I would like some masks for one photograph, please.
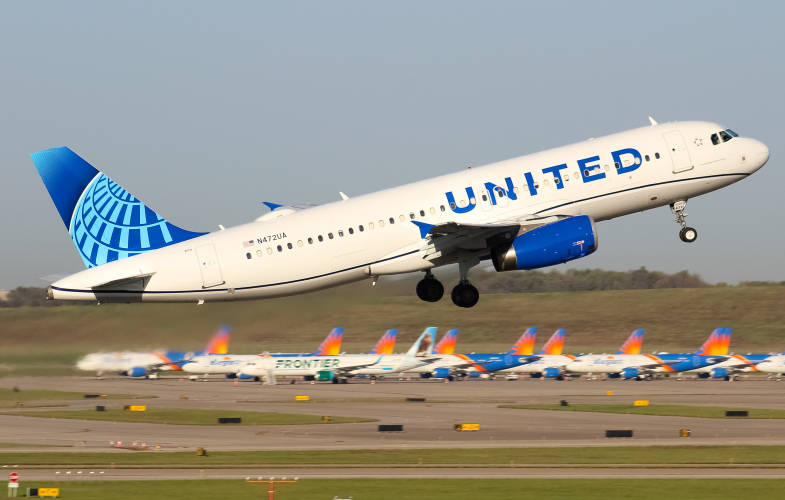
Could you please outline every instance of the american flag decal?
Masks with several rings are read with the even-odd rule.
[[[246,248],[254,245],[254,241],[252,240],[248,240],[250,241],[244,241],[243,243],[243,247]]]

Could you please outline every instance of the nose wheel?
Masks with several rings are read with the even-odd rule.
[[[436,279],[431,273],[431,272],[427,270],[425,278],[418,282],[416,289],[417,297],[424,301],[431,302],[437,302],[444,296],[444,287],[441,282]]]
[[[674,216],[675,220],[682,228],[679,233],[679,236],[682,241],[689,243],[693,242],[697,239],[698,231],[686,225],[686,217],[689,215],[683,210],[686,208],[687,200],[680,200],[671,204],[670,208]]]

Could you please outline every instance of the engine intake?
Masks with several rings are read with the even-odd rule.
[[[560,264],[589,255],[597,249],[598,239],[594,222],[588,215],[571,217],[538,227],[517,237],[510,243],[491,248],[491,256],[496,272],[518,270],[530,270]]]

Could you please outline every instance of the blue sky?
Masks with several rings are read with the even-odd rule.
[[[780,161],[785,84],[783,2],[455,2],[9,2],[0,5],[0,175],[0,288],[46,284],[37,278],[84,268],[28,156],[30,152],[67,145],[173,223],[188,229],[203,231],[245,223],[266,212],[261,201],[323,203],[339,199],[338,192],[360,194],[645,125],[650,114],[660,121],[712,120],[766,143],[773,154],[767,166],[746,181],[689,202],[689,223],[701,233],[696,244],[683,244],[667,207],[599,224],[599,252],[570,266],[625,270],[642,266],[669,272],[687,269],[710,281],[785,280],[780,254],[785,242],[781,212],[784,176]]]

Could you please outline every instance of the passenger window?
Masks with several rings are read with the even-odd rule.
[[[440,209],[443,213],[444,212],[446,211],[445,207],[446,206],[442,205],[441,204]]]
[[[273,252],[272,248],[268,247],[267,250],[268,255],[271,255]]]
[[[379,226],[382,227],[384,227],[384,221],[382,220],[379,221]]]
[[[328,238],[330,239],[334,239],[333,233],[329,232],[331,233],[328,233]]]
[[[436,213],[436,211],[434,207],[431,207],[430,210],[430,212],[432,215]]]
[[[451,209],[455,210],[454,209],[456,208],[456,204],[453,202],[451,202],[450,205]]]
[[[724,131],[721,131],[719,134],[722,139],[723,142],[726,142],[732,139],[733,138],[731,135]]]
[[[420,210],[420,216],[424,216],[423,217],[425,216],[425,212],[424,210]]]
[[[657,151],[657,153],[655,153],[655,157],[656,159],[660,159],[660,155]]]
[[[339,230],[338,233],[339,237],[343,237],[344,235],[343,230]]]
[[[349,235],[350,234],[354,234],[354,232],[353,228],[349,227],[351,228],[348,228]]]
[[[363,225],[359,225],[358,228],[361,233],[362,231],[363,233],[364,229]]]
[[[574,177],[575,179],[579,179],[580,175],[579,172],[575,172],[574,175]]]
[[[647,162],[651,160],[650,159],[649,155],[645,155],[645,159]]]
[[[263,252],[260,250],[258,250],[256,251],[257,257],[261,257],[263,256]]]
[[[558,185],[560,182],[560,178],[556,177],[555,179],[554,177],[554,183]]]
[[[513,192],[516,194],[520,194],[518,193],[520,192],[518,187],[517,186],[513,188]]]
[[[399,219],[401,222],[405,222],[405,220],[406,220],[404,215],[399,215]]]
[[[390,217],[389,220],[389,222],[391,225],[395,223],[395,219],[392,217]]]
[[[604,167],[606,172],[610,170],[610,167],[606,164]]]
[[[411,212],[410,215],[410,219],[414,219],[415,217],[415,216],[414,212]]]
[[[474,205],[475,203],[476,205],[476,198],[472,197],[471,199],[470,197],[470,204]]]
[[[564,180],[565,182],[569,181],[569,175],[564,175]]]
[[[323,238],[322,235],[319,235],[318,237],[318,241],[321,242],[323,242]]]
[[[287,243],[287,248],[291,250],[292,248],[293,250],[293,246],[292,243]]]
[[[497,188],[497,196],[501,198],[503,198],[505,197],[505,193],[503,189],[499,188],[498,190]]]
[[[539,188],[539,185],[536,181],[534,184],[534,188],[537,189]]]
[[[283,246],[279,245],[278,244],[277,249],[280,252],[282,252],[282,247]]]
[[[247,253],[246,255],[247,259],[251,259],[252,257],[251,253]]]
[[[484,193],[482,196],[482,200],[485,202],[489,201],[488,200],[486,195]]]
[[[544,187],[548,187],[549,186],[549,182],[546,178],[543,183]]]
[[[313,244],[313,239],[309,237],[308,239],[308,243],[311,244]]]
[[[466,207],[466,200],[460,200],[460,205],[462,208]]]
[[[370,222],[369,225],[369,229],[373,230],[375,226],[374,227],[374,223]]]
[[[302,247],[303,246],[303,242],[302,240],[298,240],[297,245],[298,243],[298,247]]]
[[[527,184],[523,185],[523,187],[524,191],[528,191],[529,189],[529,188],[528,184]]]
[[[614,164],[616,169],[620,169],[620,165],[619,162],[615,162]],[[587,175],[588,177],[588,174]]]

